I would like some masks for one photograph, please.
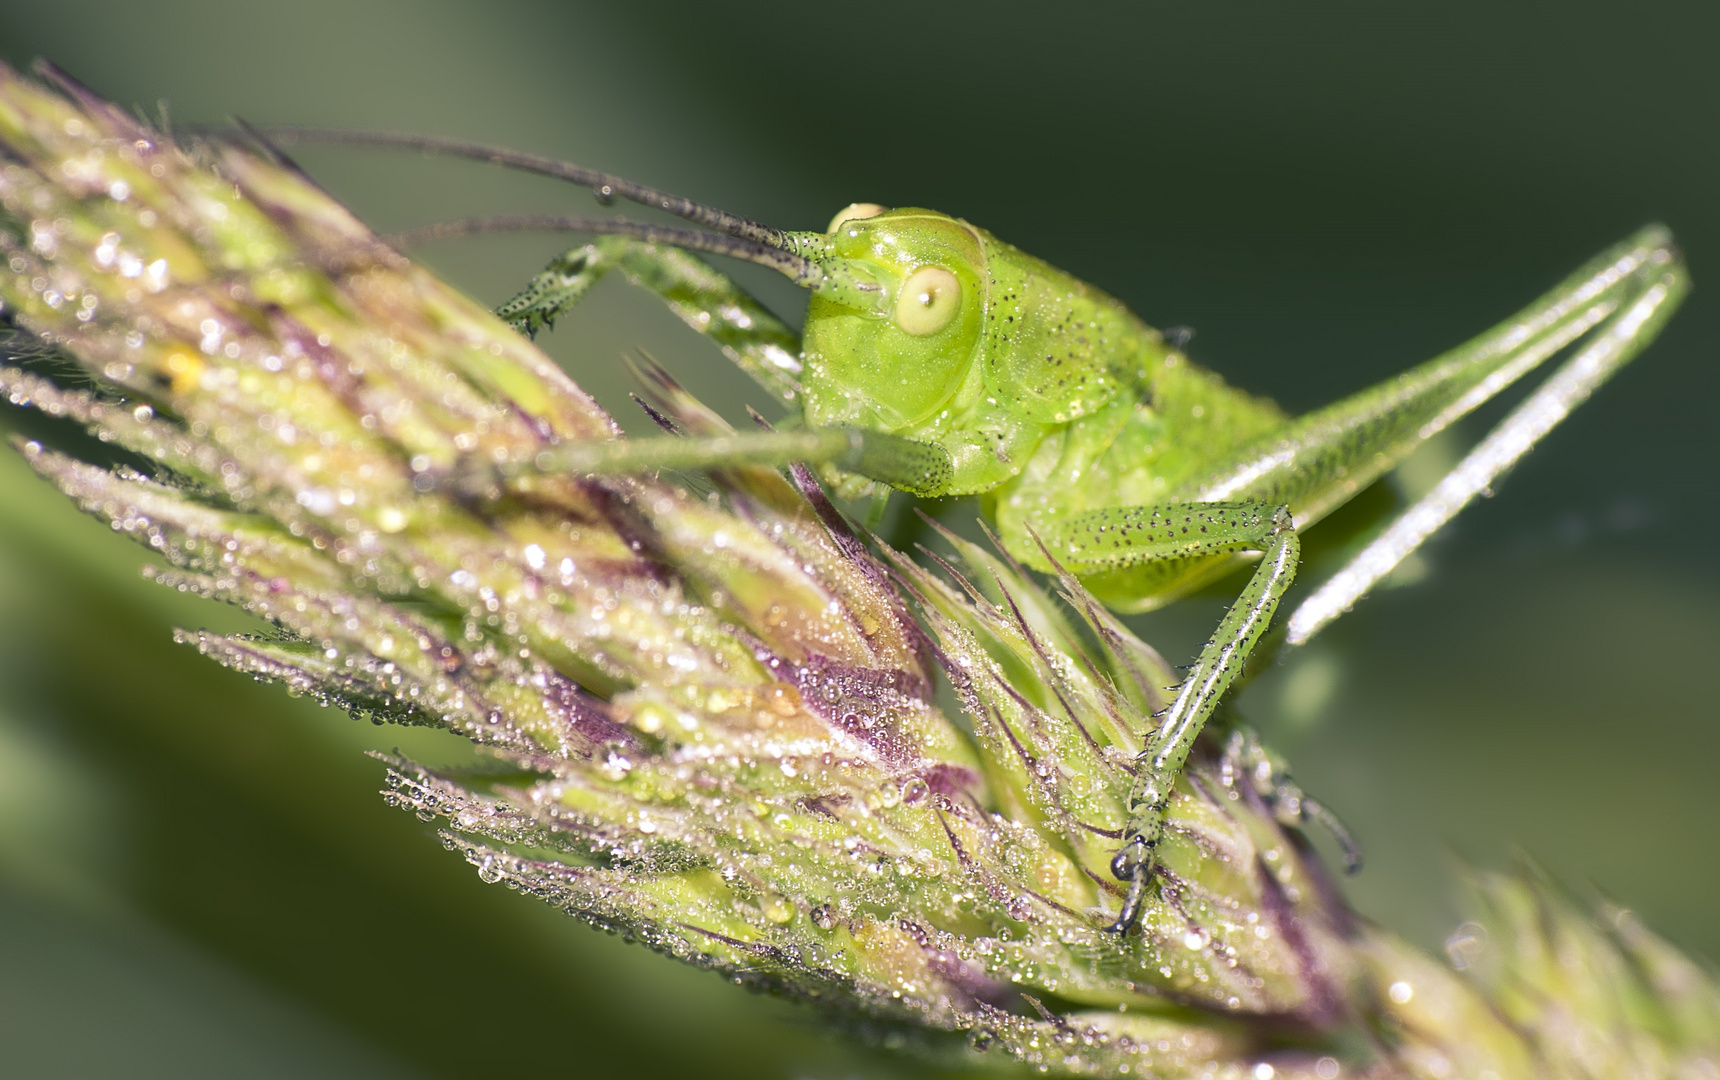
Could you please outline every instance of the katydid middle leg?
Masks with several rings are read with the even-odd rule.
[[[1164,817],[1173,788],[1200,733],[1269,626],[1276,607],[1293,579],[1301,547],[1288,507],[1258,503],[1201,503],[1103,509],[1078,515],[1056,526],[1045,542],[1054,555],[1078,573],[1148,560],[1259,551],[1262,557],[1245,588],[1227,612],[1135,759],[1135,777],[1125,805],[1129,816],[1122,845],[1112,862],[1112,873],[1129,887],[1112,930],[1125,933],[1138,918],[1164,829]]]
[[[951,475],[950,456],[941,446],[859,428],[835,427],[798,430],[738,433],[694,438],[611,439],[568,442],[539,452],[532,459],[501,465],[481,462],[483,469],[500,476],[482,476],[483,484],[529,474],[620,475],[664,470],[688,470],[739,465],[827,464],[910,493],[934,497],[946,493]]]

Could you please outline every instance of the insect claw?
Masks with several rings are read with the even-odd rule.
[[[1125,935],[1137,922],[1139,918],[1147,882],[1148,873],[1145,864],[1138,864],[1129,879],[1129,888],[1115,921],[1106,928],[1110,931],[1119,935]]]
[[[1141,836],[1137,833],[1127,841],[1116,853],[1110,863],[1110,869],[1114,877],[1120,881],[1132,881],[1138,872],[1150,850]]]

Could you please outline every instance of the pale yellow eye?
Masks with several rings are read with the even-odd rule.
[[[853,203],[836,214],[832,219],[827,229],[827,234],[834,234],[844,224],[850,221],[861,220],[877,216],[886,211],[883,206],[873,203]]]
[[[895,323],[909,335],[924,336],[938,332],[948,325],[961,306],[961,285],[953,273],[941,267],[927,266],[916,270],[904,283],[898,296],[895,311]]]

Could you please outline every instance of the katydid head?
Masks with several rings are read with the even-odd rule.
[[[495,162],[587,185],[606,204],[618,197],[678,216],[703,229],[607,217],[524,215],[448,222],[396,238],[402,242],[514,229],[576,231],[616,236],[741,259],[773,269],[813,292],[805,326],[803,382],[807,418],[816,426],[849,425],[895,432],[932,418],[956,392],[975,365],[986,304],[986,256],[980,233],[960,220],[925,209],[885,209],[875,204],[854,203],[835,216],[825,232],[787,232],[616,176],[570,164],[473,144],[409,136],[331,133],[337,139],[412,147]],[[553,321],[536,312],[536,302],[510,312],[526,332]]]
[[[797,250],[824,271],[831,286],[815,286],[805,321],[803,383],[808,421],[817,426],[851,425],[896,431],[928,419],[951,398],[972,367],[980,340],[985,291],[984,252],[977,232],[956,218],[922,209],[885,210],[872,204],[854,204],[837,215],[826,234],[796,234]]]

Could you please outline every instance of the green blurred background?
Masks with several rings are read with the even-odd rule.
[[[1720,826],[1716,498],[1720,253],[1719,12],[1711,5],[1263,3],[572,3],[333,0],[56,1],[0,9],[0,53],[15,64],[47,56],[110,98],[189,123],[243,119],[461,135],[588,162],[788,228],[817,227],[850,200],[929,205],[961,215],[1117,294],[1154,324],[1196,326],[1195,358],[1299,410],[1383,377],[1485,327],[1645,220],[1666,220],[1684,242],[1699,288],[1661,342],[1431,546],[1420,583],[1379,595],[1250,688],[1240,704],[1367,844],[1371,865],[1350,887],[1361,911],[1432,949],[1459,919],[1458,864],[1504,865],[1519,846],[1564,880],[1606,890],[1688,950],[1720,957]],[[363,726],[222,670],[169,643],[171,626],[243,627],[244,619],[141,582],[142,552],[76,512],[0,454],[0,1071],[9,1076],[458,1076],[510,1071],[575,1075],[869,1077],[915,1070],[819,1030],[814,1017],[584,930],[536,903],[492,887],[376,795],[383,770],[359,751],[399,745],[433,760],[456,749],[436,736]],[[589,208],[585,193],[477,167],[390,153],[303,149],[296,156],[381,230],[474,213]],[[762,397],[655,304],[615,283],[545,340],[549,350],[630,424],[620,354],[643,345],[729,413]],[[500,302],[561,244],[540,236],[446,242],[422,257],[486,302]],[[1180,660],[1225,602],[1216,591],[1139,625]],[[787,307],[794,290],[743,267],[738,274]]]

